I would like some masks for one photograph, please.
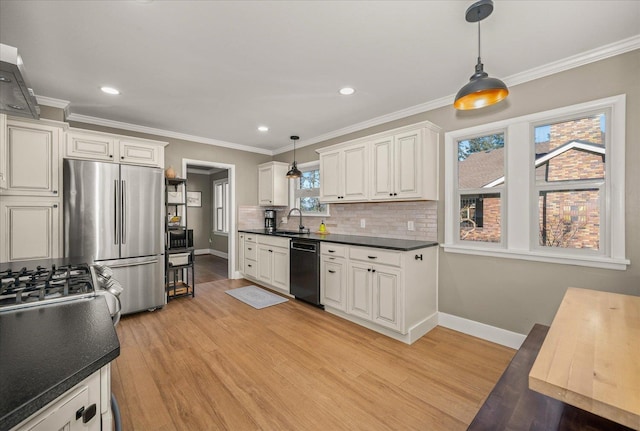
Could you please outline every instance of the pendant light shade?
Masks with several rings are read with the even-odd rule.
[[[507,86],[500,80],[496,78],[491,78],[484,70],[480,55],[480,21],[489,16],[493,10],[493,2],[490,0],[480,0],[467,9],[465,16],[468,22],[478,22],[478,57],[475,72],[470,78],[470,82],[460,89],[456,96],[454,103],[454,108],[460,110],[469,110],[476,109],[495,104],[501,101],[507,97],[509,93]]]
[[[302,176],[302,172],[297,168],[297,163],[295,159],[295,142],[300,138],[297,136],[291,136],[290,138],[293,142],[294,157],[293,163],[290,170],[287,172],[286,177],[291,179],[292,178],[299,178]]]

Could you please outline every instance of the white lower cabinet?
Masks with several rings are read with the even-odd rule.
[[[245,244],[244,249],[244,276],[250,279],[253,279],[266,286],[289,293],[289,272],[290,268],[289,259],[289,238],[277,237],[266,235],[254,235],[246,234],[244,240]]]
[[[407,251],[399,251],[368,247],[335,245],[328,243],[322,243],[321,276],[321,297],[325,310],[404,342],[410,344],[437,325],[437,247],[430,247]]]
[[[0,262],[5,262],[40,259],[59,258],[61,254],[60,231],[61,231],[60,214],[61,205],[59,199],[21,198],[3,197],[0,201],[0,237],[4,238],[0,245]]]

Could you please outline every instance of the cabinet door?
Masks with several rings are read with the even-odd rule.
[[[108,161],[117,161],[116,156],[115,138],[106,135],[94,134],[83,132],[70,131],[66,133],[65,152],[65,157],[70,158],[75,158]]]
[[[0,114],[0,192],[7,187],[7,155],[6,128],[7,119],[5,114]]]
[[[371,278],[372,274],[371,270],[371,266],[363,265],[355,263],[349,263],[349,276],[347,290],[348,294],[347,303],[347,313],[369,320],[372,318],[372,311]]]
[[[257,276],[258,280],[263,281],[270,284],[272,282],[273,258],[273,252],[271,251],[269,246],[258,245],[257,258]]]
[[[323,202],[337,202],[341,201],[340,195],[342,195],[340,189],[341,185],[340,172],[340,151],[336,151],[334,152],[320,155],[320,176],[321,180],[320,189],[320,200]]]
[[[400,271],[379,266],[375,266],[372,280],[373,308],[373,321],[378,324],[396,330],[400,330],[402,326],[402,312],[401,275]]]
[[[421,197],[422,191],[422,177],[425,167],[421,165],[422,157],[422,144],[421,133],[419,130],[398,135],[395,136],[394,167],[394,198],[417,198]]]
[[[259,186],[259,194],[258,198],[259,202],[259,205],[273,205],[273,197],[274,193],[273,184],[273,166],[263,166],[259,168],[258,176]]]
[[[341,166],[343,182],[343,192],[341,201],[362,201],[367,199],[367,183],[369,180],[367,176],[367,167],[368,163],[367,156],[366,145],[362,144],[344,150],[343,159]],[[321,177],[323,182],[325,177]]]
[[[238,241],[238,270],[240,273],[244,273],[244,267],[245,253],[244,249],[245,245],[245,238],[244,234],[240,233],[238,236],[239,240]]]
[[[57,196],[59,181],[59,137],[62,129],[56,127],[40,124],[8,120],[2,158],[6,158],[6,189],[0,191],[3,195],[42,196]]]
[[[56,258],[61,256],[59,232],[60,232],[60,210],[58,202],[49,200],[39,201],[15,201],[5,198],[0,203],[0,233],[3,240],[0,246],[0,262]]]
[[[120,163],[160,167],[164,167],[164,149],[162,145],[158,144],[152,144],[148,142],[133,140],[128,140],[120,139],[118,142]]]
[[[371,143],[372,156],[373,182],[370,198],[378,200],[389,199],[393,199],[394,195],[394,177],[393,173],[394,163],[393,138],[391,137]]]
[[[332,257],[323,257],[321,264],[321,304],[332,307],[346,312],[346,263],[344,259],[339,259]]]
[[[270,247],[269,250],[272,250],[272,259],[273,263],[272,278],[271,284],[275,287],[282,289],[289,292],[289,253],[289,249],[277,247]]]

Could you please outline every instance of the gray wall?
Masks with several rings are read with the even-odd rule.
[[[202,207],[187,207],[187,221],[189,229],[193,229],[194,241],[194,248],[197,250],[210,248],[209,235],[210,229],[212,222],[212,190],[211,183],[209,179],[209,175],[189,173],[187,176],[187,191],[197,191],[201,192],[202,202]]]
[[[640,295],[640,215],[640,171],[637,167],[640,158],[640,50],[631,52],[509,88],[511,93],[505,102],[479,111],[456,112],[451,105],[296,150],[297,162],[301,163],[319,159],[314,149],[405,125],[427,120],[443,128],[443,132],[450,131],[620,94],[627,94],[626,129],[626,256],[632,262],[626,271],[610,270],[449,253],[439,250],[439,309],[443,312],[524,334],[528,332],[534,323],[550,324],[567,287],[579,287],[627,294]],[[441,243],[444,239],[444,205],[440,202],[438,210],[438,238]],[[444,155],[441,135],[440,168],[440,195],[444,197]],[[291,162],[292,151],[275,156],[275,160]]]
[[[213,217],[213,213],[211,212],[212,215],[210,227],[211,247],[214,250],[225,253],[228,253],[228,237],[226,236],[214,234]],[[228,170],[210,175],[209,182],[212,188],[213,181],[229,177],[228,176]],[[255,169],[257,170],[257,166]]]

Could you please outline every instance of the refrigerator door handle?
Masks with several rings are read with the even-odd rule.
[[[122,203],[121,228],[122,234],[121,242],[123,245],[126,244],[126,238],[127,234],[126,231],[127,205],[126,198],[127,200],[126,191],[126,181],[122,180],[121,183],[122,187],[121,191]]]
[[[119,233],[118,198],[119,198],[118,191],[119,189],[118,184],[118,180],[114,180],[114,244],[119,244]]]
[[[153,260],[149,260],[137,262],[130,263],[114,264],[109,264],[108,267],[113,268],[120,268],[145,265],[154,264],[155,264],[159,262],[158,258]]]

